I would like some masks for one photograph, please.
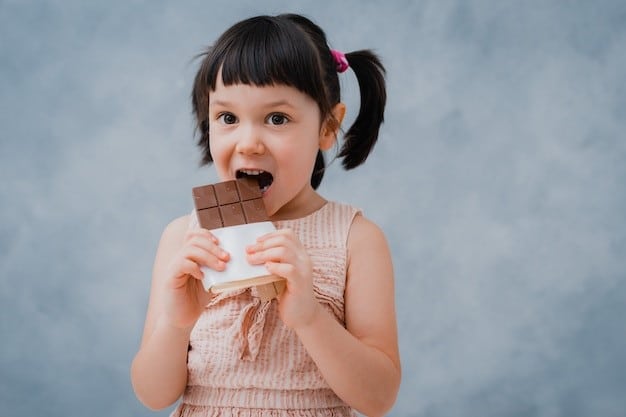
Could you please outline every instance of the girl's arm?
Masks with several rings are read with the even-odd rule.
[[[292,231],[284,229],[260,238],[257,243],[248,248],[251,263],[264,263],[269,272],[287,278],[287,289],[279,300],[279,312],[284,323],[295,331],[327,382],[336,394],[348,404],[367,416],[383,415],[393,406],[398,392],[401,376],[396,325],[392,263],[386,240],[381,230],[371,222],[361,216],[357,216],[352,225],[348,241],[348,264],[345,294],[345,310],[346,328],[314,298],[313,291],[311,262],[301,243]]]
[[[191,330],[211,296],[202,289],[200,264],[209,265],[216,269],[220,269],[217,253],[217,241],[209,232],[203,229],[188,231],[188,215],[171,222],[164,231],[158,248],[154,264],[151,291],[141,346],[133,361],[131,368],[131,380],[137,397],[143,404],[152,409],[162,409],[172,404],[183,394],[187,381],[187,352]]]
[[[334,392],[347,403],[365,415],[376,416],[385,414],[394,404],[400,384],[401,372],[398,346],[394,294],[393,268],[387,242],[381,230],[370,221],[358,215],[352,225],[348,242],[348,267],[345,294],[345,314],[347,331],[327,310],[318,305],[310,322],[294,329]]]

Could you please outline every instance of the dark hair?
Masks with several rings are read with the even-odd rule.
[[[220,36],[214,45],[198,56],[203,58],[195,79],[192,94],[193,111],[197,122],[197,128],[200,133],[198,144],[203,153],[202,165],[212,162],[209,137],[208,101],[210,92],[215,90],[217,76],[221,68],[222,83],[226,86],[239,83],[261,86],[281,84],[293,87],[314,99],[319,107],[322,121],[332,117],[332,109],[340,100],[340,89],[336,66],[324,33],[321,28],[305,17],[293,13],[274,16],[260,16],[247,19],[235,24]],[[360,50],[345,55],[358,80],[361,98],[360,108],[355,120],[344,136],[344,142],[338,155],[345,169],[355,168],[365,161],[377,140],[380,127],[384,119],[384,110],[386,101],[385,70],[377,56],[369,50]],[[317,188],[321,182],[325,168],[324,154],[319,150],[311,180],[312,188]]]

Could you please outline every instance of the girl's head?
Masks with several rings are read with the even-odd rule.
[[[200,136],[198,143],[203,153],[203,165],[212,162],[209,132],[209,97],[218,84],[226,86],[241,84],[259,87],[284,85],[292,87],[312,98],[319,108],[320,125],[334,126],[335,134],[341,122],[333,115],[333,111],[340,102],[340,88],[336,61],[328,45],[324,32],[307,18],[292,14],[274,16],[260,16],[241,21],[230,28],[202,55],[203,59],[195,80],[192,95],[193,108]],[[383,66],[375,55],[369,51],[363,50],[344,55],[358,79],[361,96],[361,105],[356,119],[345,135],[343,144],[338,156],[346,169],[351,169],[364,162],[376,142],[380,126],[383,120],[386,97]],[[311,176],[311,184],[315,189],[320,183],[324,172],[325,164],[322,152],[318,150]]]

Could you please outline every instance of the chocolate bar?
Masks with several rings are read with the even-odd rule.
[[[218,238],[222,246],[231,253],[231,259],[228,263],[226,271],[220,272],[204,267],[205,278],[204,283],[205,288],[214,292],[220,292],[229,289],[256,287],[257,295],[264,300],[270,300],[280,294],[285,288],[285,279],[269,274],[262,265],[250,266],[245,259],[245,245],[254,243],[255,238],[262,234],[275,229],[267,215],[258,184],[255,180],[248,178],[242,178],[193,188],[192,193],[199,225],[204,228],[211,230]]]
[[[192,190],[200,226],[209,230],[229,226],[265,221],[269,221],[262,199],[262,194],[256,182],[250,179],[239,179],[196,187]]]

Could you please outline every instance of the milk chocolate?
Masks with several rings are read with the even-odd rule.
[[[238,179],[196,187],[192,189],[196,209],[200,226],[209,230],[217,228],[264,221],[269,221],[262,199],[262,194],[255,180],[249,179]]]

